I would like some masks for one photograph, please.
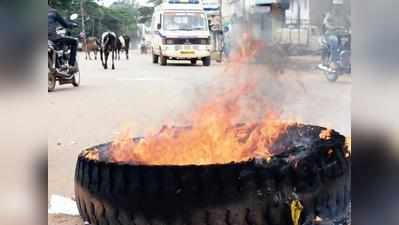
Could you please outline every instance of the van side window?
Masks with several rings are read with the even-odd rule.
[[[155,17],[156,19],[155,14],[152,18],[151,29],[153,33],[156,29],[156,22]]]

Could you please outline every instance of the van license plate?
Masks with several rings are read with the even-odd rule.
[[[194,51],[181,51],[181,54],[194,54]]]

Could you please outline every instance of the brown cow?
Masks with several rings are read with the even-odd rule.
[[[97,60],[97,55],[99,47],[98,41],[96,37],[88,37],[84,46],[84,49],[86,53],[86,57],[84,58],[91,60],[91,52],[94,52],[95,60]]]

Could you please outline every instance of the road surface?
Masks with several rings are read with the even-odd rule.
[[[116,62],[116,70],[104,70],[101,66],[100,61],[86,61],[81,54],[79,57],[81,70],[81,87],[75,88],[71,85],[57,86],[55,92],[48,94],[49,113],[48,124],[48,193],[49,197],[54,194],[73,198],[73,180],[76,158],[80,151],[91,146],[110,141],[124,128],[131,127],[135,135],[143,135],[147,132],[156,130],[166,123],[172,123],[181,119],[198,103],[198,99],[206,96],[209,85],[219,79],[224,70],[226,65],[213,62],[210,67],[194,66],[187,64],[175,64],[162,67],[151,63],[151,55],[140,55],[134,50],[128,62],[123,55],[121,60]],[[291,69],[287,69],[282,82],[295,84],[282,87],[281,93],[289,93],[284,95],[284,114],[294,116],[304,122],[329,126],[346,135],[350,135],[350,107],[351,77],[342,77],[335,83],[329,83],[319,71],[315,71],[310,63],[318,63],[314,58],[293,59],[300,66],[290,65]],[[74,217],[49,215],[49,224],[64,225],[83,224],[79,218]],[[271,84],[275,88],[282,84]]]

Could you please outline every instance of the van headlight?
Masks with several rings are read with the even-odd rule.
[[[163,38],[162,40],[162,44],[171,45],[173,45],[175,43],[174,39],[168,38]]]
[[[174,44],[174,40],[169,38],[163,38],[162,40],[162,44],[170,45]]]

